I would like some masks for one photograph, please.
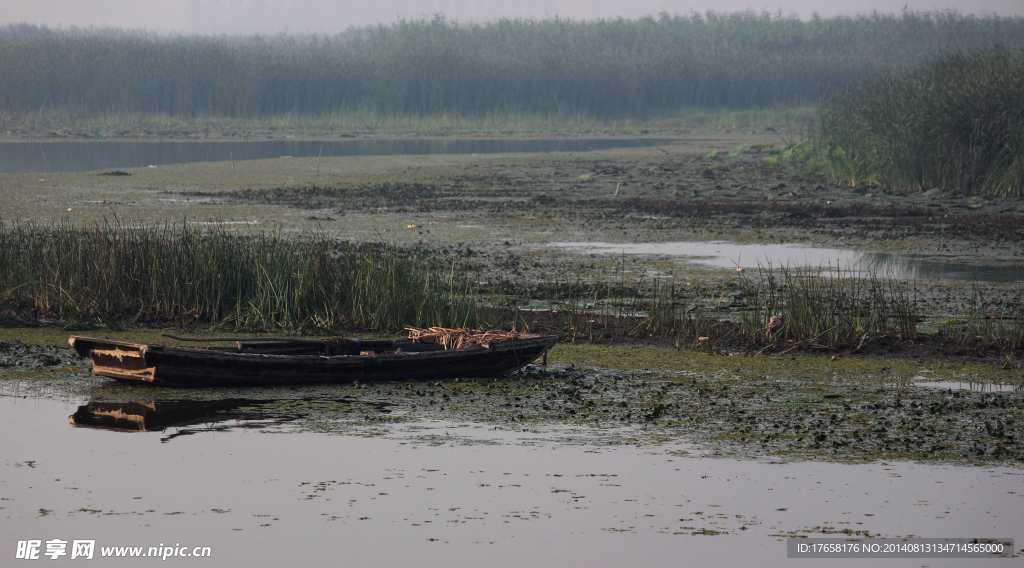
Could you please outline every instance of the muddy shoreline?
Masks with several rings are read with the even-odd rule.
[[[709,457],[768,458],[784,461],[822,460],[855,463],[884,460],[905,460],[960,464],[1018,464],[1024,460],[1024,395],[1019,374],[968,361],[940,364],[921,361],[794,356],[748,357],[637,345],[559,345],[549,354],[549,366],[535,365],[504,378],[247,389],[164,389],[126,385],[90,375],[88,362],[58,343],[64,335],[52,330],[36,335],[33,343],[18,341],[14,330],[4,330],[0,348],[2,396],[90,400],[110,405],[174,401],[176,421],[187,420],[188,400],[198,407],[199,425],[217,421],[201,401],[238,401],[229,419],[251,421],[258,427],[367,436],[389,435],[398,425],[428,421],[490,424],[495,427],[539,433],[569,443],[596,446],[628,444],[642,447],[669,444],[696,444]],[[416,441],[431,444],[430,436]],[[128,331],[117,336],[138,336]]]
[[[574,279],[593,286],[612,276],[625,284],[661,280],[685,287],[685,300],[714,308],[737,294],[743,274],[666,254],[603,254],[552,246],[552,242],[628,244],[680,242],[821,247],[916,257],[925,266],[959,266],[964,271],[1003,271],[1012,279],[1024,260],[1024,198],[995,199],[940,191],[894,193],[867,187],[848,188],[784,162],[769,164],[765,158],[778,159],[789,135],[761,130],[697,136],[660,147],[541,154],[370,156],[318,159],[302,158],[190,164],[98,172],[0,175],[0,207],[5,213],[4,222],[93,226],[107,222],[185,223],[244,231],[322,232],[347,241],[383,241],[451,259],[493,294],[501,294],[530,310],[558,307],[557,283]],[[967,310],[1000,319],[1013,311],[1022,291],[1021,283],[934,279],[914,282],[915,300],[922,316],[921,332],[926,336],[940,330],[935,324],[961,320]],[[925,336],[923,342],[872,341],[865,350],[878,356],[947,358],[992,356],[993,352],[965,346],[943,349]],[[729,157],[726,150],[744,145],[749,149]]]
[[[1021,263],[1024,199],[997,200],[938,191],[904,194],[839,185],[766,161],[786,142],[776,133],[725,133],[711,140],[684,140],[661,147],[573,153],[354,157],[322,159],[283,159],[126,169],[123,174],[0,174],[0,202],[6,222],[95,226],[116,216],[119,222],[178,223],[225,226],[233,230],[322,231],[347,241],[373,240],[426,250],[454,260],[485,287],[502,281],[512,287],[492,291],[540,313],[557,305],[556,284],[572,278],[588,287],[615,277],[627,287],[641,279],[668,278],[686,288],[688,297],[714,306],[727,304],[746,274],[662,254],[606,255],[551,246],[551,242],[628,243],[700,242],[773,243],[930,255],[954,264],[1012,266]],[[1020,292],[1020,283],[929,280],[915,283],[923,336],[916,342],[872,341],[858,349],[823,351],[780,345],[764,350],[657,339],[606,338],[589,345],[586,337],[569,338],[551,353],[549,368],[536,367],[505,380],[363,385],[262,393],[153,391],[93,378],[64,345],[68,332],[46,328],[1,328],[4,395],[100,397],[110,400],[241,398],[262,399],[261,412],[303,416],[294,424],[305,430],[377,435],[393,424],[421,420],[468,421],[536,431],[575,430],[590,444],[693,442],[716,456],[855,462],[904,459],[943,463],[1020,463],[1024,400],[1020,393],[928,388],[921,380],[1016,385],[1021,381],[1021,361],[993,352],[946,346],[929,339],[930,323],[954,320],[971,304],[985,313],[1005,313]],[[101,328],[77,332],[159,341],[158,330],[142,328],[115,333]],[[744,144],[777,144],[759,152],[708,158],[710,149],[728,150]],[[582,308],[598,310],[615,296]]]

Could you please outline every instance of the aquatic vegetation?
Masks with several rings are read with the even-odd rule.
[[[544,433],[555,438],[579,436],[594,445],[696,443],[702,452],[721,457],[773,456],[787,460],[823,460],[853,462],[894,459],[983,464],[1018,463],[1024,459],[1020,439],[1024,432],[1024,390],[996,392],[926,388],[911,377],[926,374],[931,379],[989,380],[1020,381],[1014,373],[968,364],[931,371],[918,362],[853,359],[837,362],[825,357],[734,357],[641,346],[558,346],[551,352],[551,367],[532,366],[503,378],[318,385],[290,388],[180,389],[148,388],[89,377],[81,367],[65,367],[71,349],[0,341],[0,355],[16,364],[0,368],[0,395],[89,400],[109,410],[121,403],[153,414],[151,427],[160,430],[159,414],[165,410],[178,422],[201,424],[201,428],[178,430],[184,433],[255,426],[267,431],[307,431],[370,436],[388,436],[400,425],[435,421],[450,424],[485,424],[488,428]],[[221,418],[210,418],[211,409],[230,412]],[[444,437],[443,443],[480,443]],[[157,401],[144,409],[132,404],[138,401]],[[228,420],[211,429],[210,420]],[[593,366],[610,360],[612,368]],[[418,442],[435,443],[429,435]]]
[[[997,313],[985,310],[981,291],[974,285],[970,308],[965,318],[941,324],[939,332],[945,341],[955,344],[982,350],[998,350],[1009,354],[1005,363],[1010,364],[1012,354],[1024,350],[1024,290],[1019,290],[1015,301],[1010,302],[1009,306]]]
[[[975,52],[955,52],[938,57],[919,67],[865,80],[824,102],[818,137],[819,148],[826,154],[833,176],[852,185],[869,184],[903,190],[926,190],[932,188],[963,194],[976,193],[1003,196],[1024,194],[1024,76],[1024,52],[997,47]]]
[[[552,277],[539,274],[526,279],[514,255],[472,264],[473,249],[342,242],[323,233],[288,235],[257,230],[235,232],[222,228],[196,229],[189,225],[124,225],[114,222],[87,228],[59,225],[12,224],[0,226],[0,303],[3,325],[57,324],[73,330],[101,326],[111,331],[133,326],[226,327],[311,333],[374,331],[393,334],[409,326],[484,327],[560,335],[569,342],[605,342],[651,338],[709,352],[740,346],[757,351],[861,349],[879,342],[889,344],[922,339],[917,327],[921,317],[913,284],[874,274],[848,274],[841,271],[763,267],[755,274],[741,274],[727,289],[717,291],[688,285],[674,276],[649,277],[635,272],[624,262],[597,275],[578,265]],[[922,338],[933,343],[1017,357],[1024,348],[1024,319],[1016,308],[994,316],[977,290],[974,302],[957,321],[939,326],[939,332]]]
[[[565,281],[539,283],[532,296],[544,296],[552,309],[519,311],[515,301],[506,305],[504,321],[526,331],[561,334],[566,341],[599,343],[653,339],[708,352],[738,349],[756,353],[846,349],[849,353],[925,344],[951,355],[1002,353],[1009,365],[1024,351],[1024,316],[1020,312],[1020,302],[1010,302],[1004,310],[995,313],[976,286],[974,301],[963,310],[963,318],[940,324],[937,333],[923,333],[918,326],[924,320],[916,283],[873,272],[852,272],[826,267],[783,268],[767,266],[752,274],[740,273],[735,283],[709,296],[709,290],[690,287],[673,277],[656,278],[634,277],[623,266],[604,272],[602,281],[591,282],[578,271]]]
[[[4,302],[6,318],[18,321],[46,319],[67,323],[104,324],[113,330],[129,323],[159,323],[179,325],[224,325],[254,329],[330,330],[339,328],[397,330],[409,325],[449,325],[453,327],[474,327],[478,319],[477,306],[454,264],[442,264],[433,259],[411,257],[395,247],[375,243],[349,244],[320,233],[292,236],[258,230],[235,232],[222,228],[195,228],[189,224],[125,225],[115,221],[87,228],[77,228],[66,222],[54,225],[0,224],[0,301]]]
[[[898,340],[916,339],[917,335],[916,324],[919,317],[914,296],[913,284],[871,274],[866,277],[834,269],[822,273],[815,269],[793,269],[768,266],[759,268],[758,278],[744,278],[743,297],[745,308],[741,313],[742,333],[754,342],[769,343],[788,340],[792,345],[814,348],[861,347],[867,342],[883,338]]]

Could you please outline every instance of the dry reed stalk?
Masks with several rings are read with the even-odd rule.
[[[409,337],[415,343],[431,343],[443,345],[447,349],[456,349],[477,346],[489,347],[491,343],[517,339],[521,337],[519,333],[499,330],[477,330],[458,328],[431,327],[427,329],[408,327]]]

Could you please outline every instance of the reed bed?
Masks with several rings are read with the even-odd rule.
[[[971,53],[960,52],[943,55],[912,71],[893,73],[866,80],[825,102],[818,137],[835,176],[851,184],[865,183],[901,190],[923,190],[935,188],[954,193],[975,193],[999,196],[1024,196],[1024,51],[997,47]]]
[[[1024,352],[1024,288],[1018,291],[1016,301],[1012,302],[1009,308],[997,313],[992,313],[985,310],[982,295],[978,287],[974,286],[971,305],[965,317],[941,324],[939,332],[944,342],[976,350],[987,350],[1000,351],[1010,356]]]
[[[894,278],[881,278],[876,274],[853,274],[839,270],[828,270],[777,268],[769,266],[759,268],[757,278],[744,278],[742,286],[744,306],[741,312],[741,336],[753,344],[786,344],[807,349],[861,348],[867,343],[881,339],[903,341],[917,338],[917,322],[919,318],[913,284],[898,281]]]
[[[351,244],[337,241],[321,233],[293,237],[260,231],[232,232],[222,228],[195,228],[189,224],[123,225],[116,222],[81,229],[66,223],[45,226],[29,224],[0,225],[0,297],[6,318],[24,321],[42,319],[92,325],[103,323],[113,328],[129,323],[227,326],[253,329],[326,330],[399,330],[407,326],[443,325],[451,327],[471,327],[477,324],[477,304],[467,285],[451,267],[430,259],[414,258],[399,249],[381,244]]]
[[[672,338],[677,345],[710,350],[739,345],[757,349],[768,347],[783,349],[857,349],[879,340],[903,341],[917,338],[918,312],[913,284],[871,274],[866,275],[804,269],[773,268],[763,266],[754,277],[744,276],[730,302],[717,301],[709,304],[706,298],[694,297],[670,280],[636,281],[630,287],[612,279],[604,286],[618,291],[614,298],[599,287],[587,287],[579,283],[565,284],[556,288],[567,291],[562,300],[553,304],[567,339],[591,341],[620,338]],[[635,290],[633,294],[622,295],[626,289]]]
[[[731,323],[720,319],[717,314],[692,301],[673,280],[639,278],[632,281],[620,267],[612,277],[599,285],[589,287],[577,273],[556,283],[548,289],[559,292],[558,297],[550,302],[553,326],[569,341],[597,341],[621,339],[664,338],[674,339],[677,346],[720,345],[732,342],[735,338],[735,329]]]
[[[555,333],[572,342],[651,339],[709,351],[740,347],[751,351],[827,350],[846,349],[855,352],[875,342],[896,343],[919,339],[979,352],[1000,352],[1011,358],[1024,352],[1024,302],[1019,301],[1000,314],[985,313],[979,291],[974,306],[960,319],[943,323],[938,333],[923,338],[916,329],[920,316],[914,284],[872,274],[765,267],[752,276],[743,275],[734,286],[731,302],[707,298],[672,278],[635,277],[623,265],[602,282],[587,282],[579,270],[569,271],[556,281],[537,284],[551,309],[523,311],[510,281],[497,293],[471,281],[466,271],[427,249],[342,242],[320,233],[293,235],[260,231],[230,231],[221,227],[197,228],[188,224],[130,225],[113,222],[86,228],[69,225],[0,224],[0,324],[33,325],[41,321],[76,328],[102,326],[112,329],[138,325],[275,330],[303,333],[370,331],[396,333],[409,328],[510,329],[514,333]]]
[[[162,115],[200,120],[218,117],[321,117],[357,115],[499,116],[586,117],[635,116],[684,109],[735,109],[813,106],[824,96],[875,73],[909,66],[943,51],[983,49],[998,43],[1011,48],[1024,47],[1024,18],[960,16],[954,13],[912,13],[803,20],[764,13],[742,12],[622,20],[503,20],[482,24],[459,24],[437,17],[352,30],[337,35],[223,36],[166,36],[121,30],[59,31],[23,26],[0,27],[0,112],[8,125],[53,113],[70,119],[114,116]]]

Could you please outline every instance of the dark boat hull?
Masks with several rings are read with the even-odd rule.
[[[175,387],[192,387],[250,386],[409,380],[432,380],[479,377],[497,377],[524,367],[540,357],[558,341],[557,336],[522,336],[517,339],[494,343],[489,346],[435,351],[369,355],[322,356],[318,355],[282,355],[240,352],[228,349],[173,347],[74,336],[68,341],[80,355],[91,357],[94,373],[128,383]]]

